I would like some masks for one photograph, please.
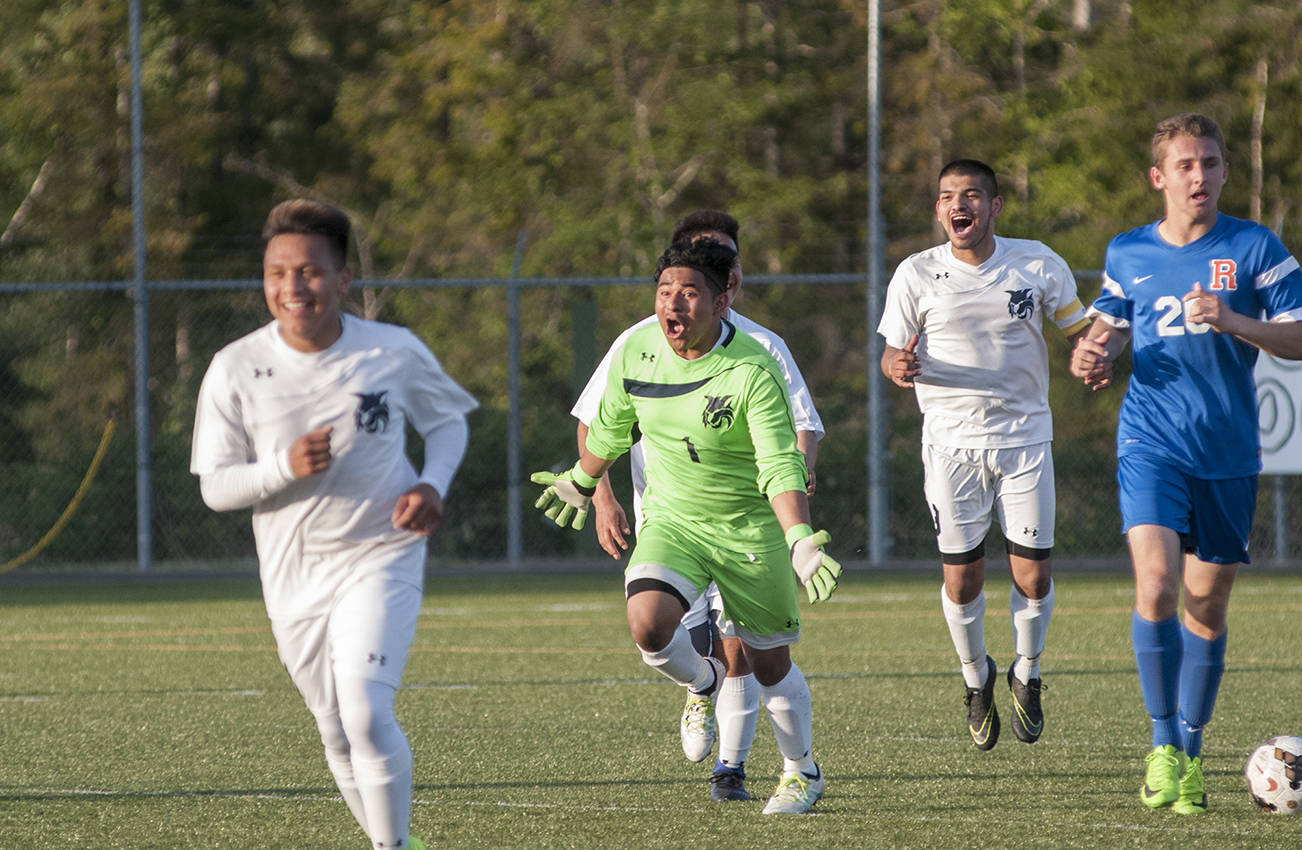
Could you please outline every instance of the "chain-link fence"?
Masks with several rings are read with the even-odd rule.
[[[355,287],[350,310],[412,328],[483,405],[472,415],[470,449],[450,494],[447,520],[431,546],[434,564],[598,558],[593,532],[560,530],[533,511],[529,472],[571,464],[577,450],[570,406],[602,353],[618,332],[650,311],[651,287],[618,278],[583,281],[432,281]],[[131,294],[120,284],[0,286],[0,464],[0,567],[24,558],[24,569],[135,567],[138,553],[133,384],[135,333]],[[217,514],[203,504],[189,466],[190,438],[199,383],[214,351],[269,320],[258,281],[194,282],[151,288],[149,326],[151,569],[248,567],[254,556],[248,511]],[[795,278],[749,278],[737,309],[785,337],[811,388],[828,433],[819,450],[814,520],[833,534],[832,551],[849,563],[866,561],[868,464],[867,381],[881,379],[867,352],[865,287],[849,277]],[[1122,388],[1092,394],[1066,376],[1066,341],[1049,328],[1058,512],[1055,555],[1061,559],[1125,562],[1115,495],[1114,428]],[[936,560],[931,519],[921,496],[920,417],[911,394],[889,385],[886,433],[879,435],[887,468],[889,561]],[[1302,502],[1302,483],[1264,476],[1251,549],[1255,559],[1272,561],[1302,558],[1288,519]],[[88,485],[84,486],[111,419],[118,424]],[[627,461],[612,472],[618,494],[628,503]],[[1097,280],[1081,280],[1083,298],[1097,290]],[[987,546],[992,554],[1003,551],[996,530]]]

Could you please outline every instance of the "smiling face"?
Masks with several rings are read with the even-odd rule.
[[[708,352],[718,339],[721,328],[721,319],[728,307],[727,292],[713,295],[704,275],[695,269],[683,266],[672,266],[664,269],[657,281],[655,301],[655,313],[668,343],[679,356],[689,360],[699,358]]]
[[[1216,221],[1218,199],[1228,175],[1228,167],[1217,141],[1213,138],[1181,135],[1170,139],[1162,153],[1160,165],[1150,168],[1150,182],[1163,195],[1167,219],[1176,224],[1209,226]]]
[[[340,306],[353,277],[347,265],[340,265],[333,253],[327,236],[284,233],[269,239],[264,255],[264,293],[270,313],[278,321],[280,335],[291,348],[306,352],[323,351],[341,335]]]
[[[1001,212],[1003,204],[1001,197],[993,195],[987,181],[977,174],[948,174],[940,179],[936,210],[937,218],[947,234],[954,257],[976,266],[985,261],[994,252],[994,222]]]

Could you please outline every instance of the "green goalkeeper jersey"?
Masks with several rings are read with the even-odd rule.
[[[614,458],[627,451],[634,439],[634,424],[641,431],[646,456],[644,510],[647,522],[676,521],[709,526],[739,543],[782,534],[768,500],[781,492],[806,489],[807,473],[803,456],[799,451],[787,388],[775,359],[756,341],[724,320],[720,342],[704,357],[686,361],[671,349],[658,323],[635,331],[612,366],[599,411],[590,424],[586,447],[599,458]]]

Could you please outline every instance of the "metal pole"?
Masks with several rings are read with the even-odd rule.
[[[1274,529],[1274,556],[1277,563],[1285,561],[1288,556],[1288,531],[1287,500],[1285,488],[1285,477],[1280,474],[1272,475],[1273,481],[1272,493],[1273,497]]]
[[[507,557],[511,569],[519,569],[522,553],[522,522],[520,496],[522,475],[521,454],[520,349],[520,301],[518,280],[526,238],[526,231],[522,229],[519,233],[510,277],[506,284],[508,319],[508,366],[509,400],[507,448],[508,455],[507,486],[507,512],[508,524]]]
[[[868,153],[868,226],[867,353],[868,419],[867,449],[868,481],[867,553],[870,564],[879,565],[885,560],[888,550],[888,500],[886,462],[885,398],[878,366],[882,352],[880,336],[876,333],[883,299],[884,244],[881,208],[880,163],[880,0],[868,0],[867,63]]]
[[[134,380],[136,445],[137,557],[140,572],[149,572],[152,558],[152,506],[151,501],[149,355],[149,292],[146,280],[146,248],[143,193],[141,61],[139,0],[129,0],[129,31],[131,74],[130,91],[131,173],[134,269],[133,277],[135,372]]]

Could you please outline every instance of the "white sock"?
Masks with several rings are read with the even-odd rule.
[[[1044,648],[1049,623],[1054,604],[1054,587],[1051,579],[1047,594],[1042,599],[1032,600],[1022,595],[1014,584],[1010,593],[1010,610],[1012,622],[1013,641],[1016,655],[1013,665],[1014,675],[1024,684],[1039,676],[1039,660]]]
[[[817,770],[812,755],[812,711],[811,698],[807,683],[794,661],[787,675],[778,683],[772,686],[760,686],[763,702],[767,710],[779,749],[784,758],[784,773],[797,770],[810,775],[816,774]]]
[[[358,791],[352,765],[349,744],[340,722],[338,712],[315,718],[324,748],[326,761],[344,801],[364,832],[369,834],[364,805]]]
[[[713,687],[715,674],[713,665],[697,653],[693,645],[688,631],[679,624],[669,644],[657,652],[650,652],[639,647],[645,663],[677,683],[697,692],[702,692]]]
[[[715,713],[718,732],[719,758],[726,767],[740,767],[748,757],[754,738],[760,706],[760,686],[752,673],[742,677],[726,677],[715,696]]]
[[[412,754],[407,740],[397,722],[393,707],[395,688],[385,683],[341,677],[336,684],[343,727],[350,743],[352,767],[358,793],[365,808],[368,834],[375,848],[394,848],[404,846],[409,835],[412,777]]]
[[[985,597],[983,589],[971,602],[961,605],[951,600],[942,583],[941,596],[943,613],[951,635],[952,641],[961,663],[965,685],[970,688],[984,688],[988,672],[986,643],[984,636]]]

